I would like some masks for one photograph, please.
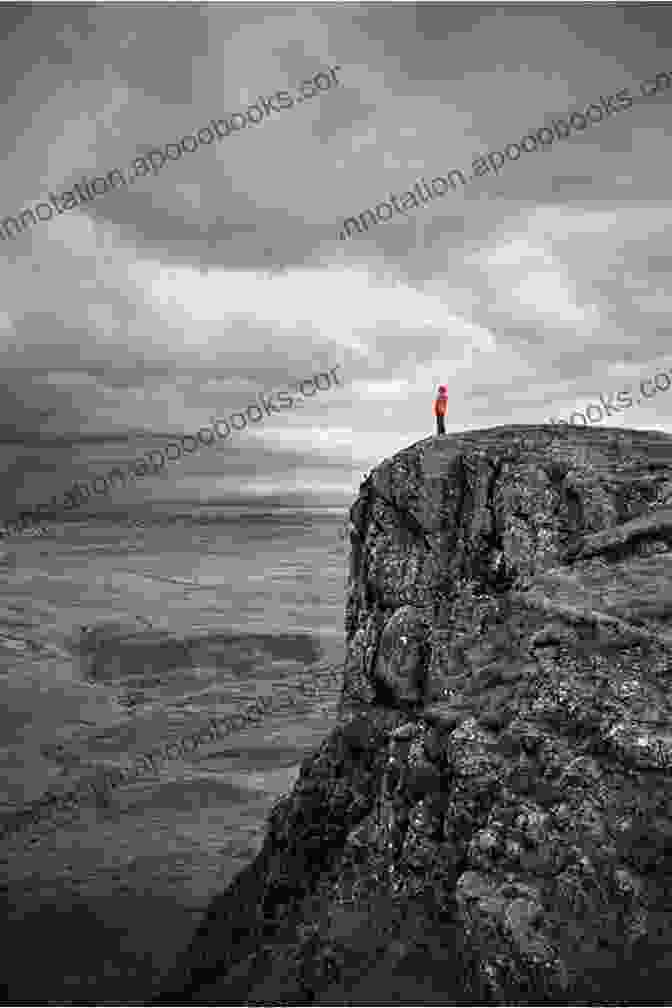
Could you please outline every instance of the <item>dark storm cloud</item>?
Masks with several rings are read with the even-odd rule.
[[[146,366],[141,362],[128,368],[116,366],[74,365],[62,368],[43,368],[29,369],[34,377],[54,377],[58,375],[73,375],[78,374],[87,375],[96,379],[98,384],[102,387],[126,389],[142,388],[150,378],[164,377],[175,378],[175,368],[159,368],[152,366]],[[49,410],[52,414],[57,411]],[[28,370],[18,368],[14,370]]]
[[[663,254],[661,255],[647,255],[647,267],[650,272],[659,272],[667,276],[669,276],[672,272],[672,256]]]
[[[550,181],[551,185],[551,190],[554,196],[559,196],[568,191],[570,192],[578,187],[584,189],[593,185],[595,181],[593,176],[553,176]]]

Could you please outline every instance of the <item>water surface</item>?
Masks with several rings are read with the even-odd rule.
[[[76,809],[45,820],[29,832],[5,834],[1,846],[8,925],[4,938],[8,998],[63,1004],[145,998],[182,948],[208,901],[259,850],[265,816],[276,798],[292,787],[301,759],[322,740],[334,722],[342,662],[345,571],[341,510],[239,512],[211,509],[161,517],[139,524],[94,520],[52,527],[49,536],[5,541],[0,573],[0,682],[1,700],[0,800],[6,829],[19,808],[49,792],[71,791],[80,781],[203,728],[209,716],[221,717],[245,708],[258,696],[271,697],[271,712],[245,727],[109,791],[105,802],[92,797]],[[40,950],[40,971],[25,971],[25,943]]]

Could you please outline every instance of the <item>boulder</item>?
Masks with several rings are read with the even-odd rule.
[[[410,605],[405,605],[396,610],[386,623],[382,632],[378,653],[373,675],[377,683],[381,683],[386,687],[387,693],[394,703],[401,704],[407,703],[414,704],[423,699],[427,680],[427,627],[420,612]]]

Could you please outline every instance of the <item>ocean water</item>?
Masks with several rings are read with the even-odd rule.
[[[335,722],[344,653],[343,619],[346,557],[341,532],[346,509],[311,510],[207,508],[135,522],[98,519],[50,527],[47,536],[5,540],[0,558],[0,799],[2,892],[6,902],[3,979],[8,1000],[66,1004],[142,1000],[150,995],[183,948],[207,903],[260,848],[266,814],[276,799],[291,788],[301,760],[321,741]],[[47,815],[23,830],[17,826],[17,811],[48,793],[72,792],[82,782],[205,728],[208,719],[238,712],[260,696],[268,698],[268,711],[219,740],[209,742],[99,796],[86,797],[75,808]],[[40,970],[26,969],[25,948],[39,949]]]

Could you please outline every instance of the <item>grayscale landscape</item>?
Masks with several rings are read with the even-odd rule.
[[[672,88],[669,4],[112,3],[0,5],[2,130],[0,485],[0,873],[5,1005],[410,1005],[667,1004],[672,971],[672,658],[672,465],[668,152]]]

